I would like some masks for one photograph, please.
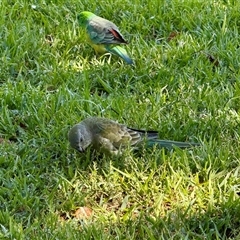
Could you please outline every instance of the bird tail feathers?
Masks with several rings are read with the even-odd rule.
[[[108,47],[106,48],[108,52],[109,51],[111,53],[116,55],[120,57],[126,62],[129,64],[133,64],[133,60],[128,56],[127,51],[123,48],[119,46],[113,46],[115,47],[110,47],[112,48]]]
[[[202,146],[201,145],[200,143],[190,142],[183,142],[168,140],[163,140],[159,139],[159,134],[157,131],[151,130],[142,130],[131,128],[130,128],[131,130],[136,131],[146,137],[147,145],[147,147],[152,147],[157,145],[157,146],[161,148],[165,148],[170,150],[176,148],[174,147],[183,148],[189,148],[198,146]]]
[[[147,146],[149,147],[153,147],[155,145],[159,146],[159,147],[168,149],[170,150],[175,148],[173,147],[184,148],[189,148],[202,145],[200,143],[188,142],[182,142],[167,140],[151,139],[148,141],[147,142]]]

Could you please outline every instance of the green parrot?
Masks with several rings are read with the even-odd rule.
[[[95,150],[116,155],[121,154],[123,149],[129,146],[136,150],[141,146],[151,147],[155,145],[166,148],[170,150],[176,147],[182,148],[186,148],[201,145],[198,143],[182,142],[163,140],[158,139],[158,131],[149,131],[133,129],[109,119],[96,117],[90,117],[73,126],[70,130],[68,134],[68,138],[71,146],[79,152],[84,152],[88,147],[92,146]]]
[[[124,39],[117,26],[113,23],[92,13],[87,11],[82,11],[78,16],[78,21],[80,26],[86,29],[89,44],[94,48],[96,53],[100,53],[101,54],[107,52],[111,53],[120,57],[124,60],[129,64],[133,64],[133,60],[129,57],[126,50],[119,46],[121,44],[128,44],[128,42]]]

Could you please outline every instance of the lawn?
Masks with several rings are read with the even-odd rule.
[[[51,1],[1,0],[0,5],[0,167],[0,239],[60,239],[207,239],[240,239],[240,75],[240,45],[239,41],[240,21],[240,2],[235,0],[202,1],[198,0],[158,0],[153,1],[135,0],[84,1],[62,0]],[[70,148],[66,134],[72,126],[90,115],[109,118],[134,128],[158,130],[161,139],[201,142],[202,146],[190,149],[169,151],[157,148],[143,149],[138,152],[127,151],[121,156],[97,156],[90,149],[81,155]],[[79,28],[76,14],[88,10],[115,23],[130,43],[125,47],[136,64],[128,65],[119,58],[108,54],[97,56],[94,51],[85,41],[83,29]]]

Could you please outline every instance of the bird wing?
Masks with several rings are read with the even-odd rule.
[[[111,143],[113,147],[118,149],[120,146],[125,147],[128,145],[134,146],[142,140],[142,134],[134,130],[127,128],[126,126],[107,119],[102,119],[97,125],[98,130],[98,134],[102,139],[106,139]]]
[[[146,137],[148,140],[153,139],[158,139],[159,135],[158,131],[154,130],[145,130],[132,128],[128,128],[132,130],[132,131],[136,131],[140,134]]]
[[[103,18],[96,16],[89,20],[89,22],[87,26],[87,30],[89,34],[89,36],[91,40],[94,44],[113,44],[128,43],[124,39],[122,35],[116,25],[109,21]]]

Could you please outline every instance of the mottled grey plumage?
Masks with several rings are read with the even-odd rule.
[[[133,129],[109,119],[103,118],[94,117],[90,117],[75,125],[70,129],[68,136],[69,141],[71,146],[80,152],[84,152],[89,146],[93,146],[94,149],[104,152],[115,154],[119,154],[123,148],[130,146],[134,148],[141,146],[151,147],[154,145],[156,145],[170,149],[174,148],[174,146],[181,148],[193,147],[194,146],[199,146],[200,144],[196,143],[180,142],[174,141],[162,140],[158,139],[158,132],[154,131],[148,131]]]

